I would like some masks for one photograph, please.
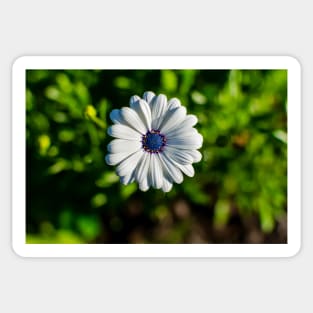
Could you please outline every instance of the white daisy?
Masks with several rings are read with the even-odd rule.
[[[126,185],[135,181],[138,182],[140,190],[145,191],[152,187],[157,189],[161,189],[165,192],[170,191],[174,183],[182,183],[183,179],[183,173],[188,176],[194,177],[194,170],[192,163],[201,161],[202,155],[197,149],[201,148],[203,140],[202,135],[193,127],[197,122],[196,116],[192,115],[186,115],[186,109],[176,97],[168,101],[166,96],[162,94],[156,95],[152,92],[144,92],[143,99],[138,96],[132,96],[130,100],[130,107],[124,107],[120,109],[115,109],[110,113],[110,117],[114,124],[108,128],[108,134],[116,138],[109,143],[107,148],[109,153],[106,157],[106,162],[110,165],[117,165],[116,172],[120,177],[122,183]]]

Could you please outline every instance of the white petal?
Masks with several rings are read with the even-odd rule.
[[[165,192],[169,192],[172,188],[173,184],[167,179],[165,177],[163,181],[162,190]]]
[[[150,161],[150,154],[146,152],[145,152],[141,160],[136,169],[135,175],[137,180],[139,184],[145,180],[147,178]]]
[[[164,155],[165,154],[171,159],[178,163],[183,165],[190,164],[193,162],[193,158],[192,157],[188,152],[189,152],[188,150],[184,150],[178,149],[168,146],[167,146],[164,151]]]
[[[149,104],[155,95],[153,92],[149,91],[145,92],[143,95],[143,99]]]
[[[138,151],[134,153],[124,160],[118,165],[116,169],[116,174],[117,172],[118,176],[126,176],[131,175],[131,174],[135,169],[138,163],[141,159],[143,155],[144,152],[142,150],[138,150]]]
[[[167,140],[167,144],[168,146],[177,148],[184,149],[195,150],[201,148],[203,141],[203,137],[198,133],[196,134],[191,136],[185,137],[181,137],[171,138]]]
[[[106,155],[105,159],[107,164],[110,165],[115,165],[119,163],[128,157],[132,153],[124,152],[120,152],[122,153],[118,153],[110,154]]]
[[[131,108],[132,106],[132,104],[138,101],[139,99],[140,101],[140,97],[136,95],[135,95],[131,97],[129,102],[130,106]]]
[[[151,128],[151,112],[150,108],[148,104],[145,100],[139,99],[139,100],[134,102],[131,104],[131,108],[136,111],[136,112],[141,119],[143,123],[144,123],[147,130],[150,130]]]
[[[142,135],[138,132],[128,126],[121,124],[117,124],[110,126],[107,131],[110,136],[117,138],[131,140],[137,141],[141,141]]]
[[[181,104],[180,100],[176,98],[173,98],[169,100],[168,103],[168,110],[172,110],[176,108],[181,106]]]
[[[197,125],[198,120],[196,116],[191,114],[189,114],[189,116],[188,114],[183,122],[182,121],[181,127],[191,127],[195,125],[196,123]]]
[[[121,116],[120,111],[119,109],[115,109],[111,111],[110,115],[110,119],[111,119],[113,123],[121,124],[125,123],[125,122]]]
[[[163,116],[166,111],[167,107],[167,99],[165,95],[161,94],[153,98],[149,104],[151,109],[152,121],[152,128],[155,129],[159,129],[161,123],[163,118]]]
[[[183,121],[175,128],[172,129],[165,134],[169,137],[171,136],[175,136],[178,133],[184,133],[189,132],[192,128],[192,132],[194,128],[191,126],[194,126],[197,122],[197,118],[193,115],[187,115]]]
[[[142,143],[139,141],[133,141],[121,139],[114,139],[108,144],[107,149],[109,152],[114,154],[115,153],[125,152],[132,153],[138,150],[142,147]]]
[[[135,110],[132,109],[127,107],[123,107],[121,110],[121,115],[122,117],[133,129],[138,130],[141,134],[145,134],[146,133],[148,129],[145,126],[143,122],[138,115]]]
[[[188,137],[194,135],[198,133],[196,129],[191,127],[187,128],[181,128],[180,124],[179,126],[173,129],[165,135],[167,139],[171,138],[186,137]]]
[[[134,175],[134,171],[128,175],[120,177],[120,180],[123,185],[127,185],[133,182],[134,182],[135,178]]]
[[[182,183],[183,179],[183,176],[181,172],[177,166],[163,153],[159,153],[161,154],[158,154],[164,171],[164,175],[169,181],[173,181],[179,184]]]
[[[139,189],[142,191],[147,191],[150,187],[148,183],[148,180],[147,175],[139,184]]]
[[[148,181],[150,181],[152,186],[157,189],[159,189],[162,187],[163,183],[163,170],[159,159],[158,154],[151,154],[149,170]]]
[[[195,173],[193,166],[190,164],[185,165],[177,164],[181,170],[184,174],[190,177],[193,177]]]
[[[136,168],[138,167],[135,167],[132,171],[127,174],[128,175],[122,176],[121,175],[120,180],[122,184],[127,185],[135,181],[135,176]],[[142,157],[141,158],[142,160]]]
[[[185,150],[191,155],[193,159],[193,163],[197,163],[201,161],[202,157],[202,155],[199,151],[195,150],[189,150],[191,151]]]
[[[168,113],[164,116],[162,124],[160,128],[160,131],[165,134],[179,125],[185,118],[186,112],[186,108],[182,106],[172,110],[166,112]]]

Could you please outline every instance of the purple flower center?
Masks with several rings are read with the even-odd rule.
[[[155,130],[153,129],[149,131],[144,135],[142,137],[142,145],[145,151],[146,151],[150,153],[158,153],[163,151],[164,147],[166,144],[166,137],[162,134],[161,134],[159,130]]]

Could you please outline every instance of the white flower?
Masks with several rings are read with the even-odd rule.
[[[117,165],[116,172],[120,177],[122,183],[126,185],[137,180],[140,190],[145,191],[151,187],[167,192],[171,190],[173,183],[182,183],[183,179],[183,173],[188,176],[194,177],[194,170],[192,163],[201,161],[201,154],[197,149],[201,148],[203,140],[202,136],[197,131],[193,126],[197,123],[197,118],[193,115],[186,115],[186,109],[176,97],[168,101],[166,96],[162,94],[156,95],[152,92],[145,92],[142,99],[138,96],[132,96],[130,100],[130,107],[124,107],[119,110],[115,109],[110,113],[110,117],[114,124],[108,128],[108,134],[116,138],[109,143],[107,148],[109,153],[106,157],[106,162],[110,165]]]

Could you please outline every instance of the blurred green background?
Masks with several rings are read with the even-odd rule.
[[[26,88],[27,154],[26,158],[27,194],[26,204],[27,243],[287,243],[287,70],[28,70]],[[196,173],[194,178],[185,177],[181,185],[175,184],[171,192],[165,194],[159,190],[139,191],[136,183],[126,186],[121,185],[112,167],[105,164],[106,147],[111,138],[105,132],[111,122],[108,116],[112,109],[127,106],[132,95],[140,95],[149,90],[179,98],[190,114],[195,114],[200,122],[195,126],[205,139],[201,151],[203,158],[201,162],[194,165]]]

